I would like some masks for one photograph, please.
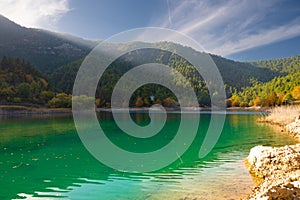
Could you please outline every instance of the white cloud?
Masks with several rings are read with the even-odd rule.
[[[177,30],[191,36],[195,39],[209,52],[225,56],[252,48],[290,38],[300,35],[300,26],[298,22],[300,18],[295,19],[284,23],[275,21],[272,17],[281,9],[279,0],[237,0],[219,1],[203,0],[199,1],[195,0],[185,1],[170,1],[168,16],[164,16],[162,21],[153,23],[157,26],[171,28]]]
[[[239,40],[235,41],[229,41],[220,46],[213,49],[211,51],[217,54],[221,54],[228,55],[234,53],[241,52],[241,51],[260,46],[292,38],[300,35],[300,23],[299,25],[300,18],[297,18],[297,19],[290,23],[286,25],[283,25],[273,29],[269,30],[263,30],[256,34],[246,36],[245,38],[240,38]]]
[[[0,13],[15,22],[21,25],[26,27],[45,28],[54,28],[55,24],[59,18],[70,10],[68,4],[68,0],[0,0]]]

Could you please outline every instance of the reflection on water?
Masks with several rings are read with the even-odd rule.
[[[203,159],[198,159],[198,153],[211,116],[207,113],[201,115],[199,132],[193,143],[186,153],[178,160],[165,168],[152,173],[132,174],[119,172],[105,166],[93,158],[83,146],[75,130],[73,121],[71,116],[23,117],[0,119],[0,199],[39,199],[43,198],[92,199],[179,199],[184,197],[204,199],[236,199],[250,192],[250,188],[253,184],[250,176],[244,166],[243,160],[247,155],[250,148],[258,144],[267,145],[279,145],[296,142],[284,134],[277,134],[269,127],[262,124],[257,125],[255,121],[256,115],[240,114],[232,114],[227,116],[223,132],[217,144],[211,153]],[[168,115],[167,124],[159,134],[147,142],[134,138],[129,137],[116,127],[110,112],[104,112],[99,115],[100,123],[110,139],[119,146],[134,150],[138,152],[160,148],[173,138],[180,121],[180,113],[173,113]],[[131,113],[133,120],[142,125],[150,122],[147,113]]]

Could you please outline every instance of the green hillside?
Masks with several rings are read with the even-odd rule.
[[[3,57],[0,64],[0,104],[24,104],[28,105],[32,104],[37,105],[44,105],[53,97],[53,93],[45,77],[38,71],[28,62],[24,60]]]
[[[210,100],[207,88],[205,83],[201,77],[196,71],[194,67],[184,59],[173,53],[180,48],[182,50],[201,56],[201,53],[196,51],[191,48],[186,47],[176,44],[164,42],[163,43],[154,44],[166,49],[166,51],[155,49],[138,50],[138,51],[131,52],[119,58],[109,66],[99,83],[99,87],[97,91],[96,97],[101,99],[103,104],[110,102],[111,93],[115,85],[121,76],[133,67],[146,63],[161,63],[175,68],[187,78],[196,92],[200,105],[206,106],[210,104]],[[251,85],[254,79],[263,82],[268,81],[277,76],[283,75],[281,73],[270,70],[270,69],[254,66],[250,63],[235,62],[215,55],[211,55],[221,74],[225,85],[227,96],[230,97],[234,91]],[[79,60],[57,68],[54,72],[49,75],[49,80],[58,92],[72,93],[72,89],[75,78],[80,65],[83,60]],[[175,96],[168,91],[160,86],[148,85],[137,91],[133,95],[131,104],[134,105],[139,97],[147,101],[149,96],[155,96],[160,102],[169,97],[175,98]],[[126,45],[122,45],[122,48],[126,48]],[[139,45],[137,44],[131,43],[130,45]],[[116,46],[115,50],[121,47]],[[180,83],[174,83],[178,85]]]
[[[60,105],[70,105],[70,101],[74,82],[78,70],[84,58],[98,42],[86,40],[74,36],[35,29],[30,29],[20,26],[0,15],[0,58],[8,56],[3,58],[0,71],[1,98],[0,104],[15,103],[27,103],[57,106],[58,99],[67,102]],[[300,55],[281,59],[252,62],[237,62],[214,55],[210,55],[220,72],[224,82],[227,97],[231,97],[230,104],[239,106],[264,105],[273,105],[272,101],[265,101],[275,95],[277,99],[295,99],[292,95],[293,89],[298,83],[297,75],[300,70]],[[206,84],[200,75],[190,63],[175,53],[183,51],[191,55],[200,57],[202,53],[178,44],[166,42],[147,44],[154,48],[136,50],[120,57],[109,66],[99,81],[96,97],[99,105],[104,106],[109,106],[111,94],[115,85],[122,75],[136,66],[147,63],[159,63],[173,67],[186,77],[196,92],[200,106],[210,106],[210,99]],[[153,84],[140,87],[132,96],[130,106],[149,106],[154,103],[166,103],[176,104],[176,96],[166,88]],[[132,42],[127,44],[107,44],[107,50],[119,51],[133,46],[138,48],[142,42]],[[50,102],[54,93],[61,93],[59,97]],[[185,83],[178,81],[173,83],[182,87]],[[155,102],[149,102],[149,96],[155,96]],[[29,60],[30,64],[22,59]],[[48,80],[51,88],[46,80]]]
[[[300,55],[296,55],[298,56],[290,56],[292,57],[278,59],[261,61],[253,62],[251,63],[254,65],[260,67],[269,69],[277,72],[284,73],[294,73],[300,71]]]
[[[273,69],[274,71],[291,72],[287,75],[282,77],[276,77],[270,81],[265,83],[256,81],[254,81],[253,86],[244,88],[239,92],[233,95],[230,100],[233,106],[272,106],[284,104],[291,103],[295,100],[300,100],[300,62],[299,60],[300,56],[298,56],[281,59],[266,61],[260,61],[258,62],[260,65],[265,64],[267,68]]]

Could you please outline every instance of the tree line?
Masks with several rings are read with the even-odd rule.
[[[281,77],[276,77],[269,82],[263,83],[257,81],[253,81],[253,86],[244,88],[240,91],[233,94],[231,98],[227,99],[227,106],[238,106],[242,107],[255,106],[273,106],[285,104],[291,104],[295,101],[300,100],[300,70],[299,72],[289,74],[289,75]]]
[[[243,63],[231,61],[215,55],[210,55],[217,66],[224,80],[228,106],[272,106],[290,103],[299,99],[300,81],[300,56],[291,57],[287,58],[268,61],[261,61],[250,63]],[[79,60],[60,67],[49,74],[42,74],[32,66],[29,62],[22,59],[5,57],[1,59],[0,68],[0,104],[29,104],[51,107],[72,107],[72,91],[77,72],[83,60]],[[160,63],[171,67],[183,75],[188,80],[188,84],[183,80],[174,78],[174,85],[185,88],[187,84],[191,85],[195,92],[200,106],[210,106],[210,98],[208,89],[206,83],[194,67],[186,60],[176,54],[177,45],[173,50],[143,49],[130,52],[118,58],[108,67],[99,81],[95,96],[95,103],[97,107],[110,107],[111,96],[114,88],[119,79],[128,71],[137,66],[147,63]],[[169,107],[178,107],[179,103],[175,95],[169,89],[157,84],[147,84],[137,89],[132,95],[129,104],[132,107],[148,107],[154,104],[159,104]],[[88,100],[90,98],[82,96],[80,99]],[[191,53],[196,53],[191,49],[187,49]]]

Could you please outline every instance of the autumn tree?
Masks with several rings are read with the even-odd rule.
[[[262,101],[260,97],[256,97],[256,98],[253,103],[255,107],[256,106],[261,106]]]
[[[231,107],[232,105],[232,100],[230,99],[226,99],[226,107]]]
[[[154,102],[154,104],[157,104],[161,105],[162,103],[160,99],[156,99]]]
[[[97,108],[101,107],[102,102],[100,98],[98,98],[95,100],[95,104]]]
[[[234,107],[240,106],[239,105],[239,96],[237,94],[233,94],[231,98],[230,97],[231,101],[231,105]]]
[[[282,105],[283,104],[285,95],[283,94],[277,94],[277,100],[276,104],[278,105]]]
[[[275,105],[277,101],[277,96],[275,92],[271,92],[268,96],[267,99],[270,107],[271,106],[275,106]]]
[[[163,105],[163,106],[168,107],[177,107],[178,106],[178,102],[173,99],[174,98],[169,97],[165,99],[164,98]]]
[[[144,104],[143,99],[140,97],[138,97],[135,104],[136,107],[142,107]]]
[[[300,86],[295,86],[291,93],[292,97],[296,100],[300,100]]]

